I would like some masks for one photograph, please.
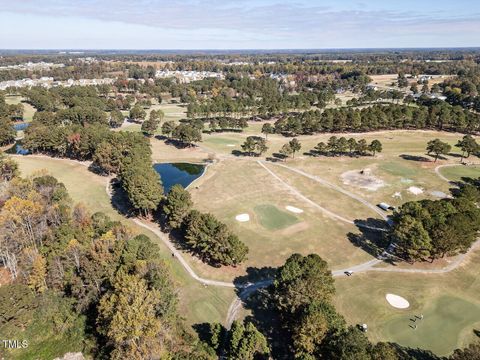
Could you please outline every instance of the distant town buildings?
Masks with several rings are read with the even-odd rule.
[[[63,64],[61,64],[41,62],[36,63],[30,62],[26,62],[28,63],[21,64],[2,66],[0,66],[0,71],[3,70],[46,70],[54,68],[60,68],[66,66]]]
[[[155,76],[158,78],[170,78],[174,77],[181,83],[188,83],[192,81],[196,81],[206,79],[204,78],[209,78],[224,79],[224,75],[222,73],[205,71],[190,71],[168,70],[157,70]]]
[[[10,87],[15,87],[19,88],[40,86],[48,88],[59,86],[63,87],[80,86],[98,85],[107,84],[113,84],[115,80],[111,78],[95,79],[81,79],[77,80],[71,79],[64,81],[54,81],[54,78],[50,77],[42,77],[38,79],[32,79],[28,78],[19,80],[12,80],[4,81],[0,82],[0,90],[4,90]]]

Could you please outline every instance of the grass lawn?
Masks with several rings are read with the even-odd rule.
[[[123,217],[111,206],[110,200],[105,190],[108,179],[89,172],[85,166],[66,160],[59,160],[29,156],[19,157],[14,158],[19,164],[23,177],[43,169],[48,169],[48,173],[55,177],[65,184],[74,202],[82,202],[93,212],[101,211],[131,227],[136,232],[145,234],[158,244],[163,258],[170,267],[175,280],[179,285],[180,302],[181,312],[190,324],[215,321],[216,322],[223,322],[230,303],[234,297],[234,290],[229,288],[204,287],[189,277],[181,265],[174,259],[172,260],[170,252],[154,234]]]
[[[33,115],[35,114],[36,110],[33,106],[25,102],[23,102],[24,98],[20,96],[16,95],[14,96],[7,96],[6,95],[5,100],[7,104],[17,104],[22,103],[24,107],[24,113],[23,120],[27,122],[31,122],[33,119]]]
[[[460,165],[458,166],[444,167],[439,169],[440,173],[447,178],[452,181],[458,181],[465,177],[468,178],[474,178],[472,179],[480,178],[480,166],[464,166]]]
[[[269,230],[278,230],[283,229],[294,224],[298,222],[298,219],[294,216],[290,214],[280,210],[276,207],[272,205],[268,204],[263,204],[254,207],[254,211],[256,215],[259,219],[260,224],[265,228]]]
[[[358,274],[348,278],[344,277],[336,279],[337,294],[336,299],[337,308],[351,324],[366,323],[369,329],[368,336],[373,341],[394,341],[406,346],[417,347],[431,350],[440,355],[446,355],[458,347],[463,347],[476,338],[472,331],[480,328],[480,280],[478,276],[480,269],[480,252],[476,251],[471,257],[469,262],[454,271],[444,274],[380,273],[373,272]],[[410,308],[401,310],[391,307],[384,298],[387,293],[397,294],[407,299],[410,303]],[[415,315],[424,314],[423,322],[416,321],[417,330],[410,328],[410,319]]]

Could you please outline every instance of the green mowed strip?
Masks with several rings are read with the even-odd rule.
[[[452,181],[458,181],[463,179],[461,178],[474,178],[472,179],[480,178],[480,166],[464,166],[461,165],[457,166],[452,166],[440,168],[440,172],[443,176]]]
[[[396,317],[385,324],[384,329],[385,338],[397,342],[402,345],[414,348],[425,348],[433,351],[438,354],[448,354],[451,350],[457,346],[459,336],[463,329],[469,327],[473,327],[476,322],[480,321],[480,306],[460,298],[452,296],[442,296],[434,301],[423,311],[424,319],[413,322],[414,315],[420,315],[408,310],[404,315]]]
[[[240,141],[236,139],[227,138],[221,137],[209,137],[204,140],[205,143],[208,143],[218,145],[236,145],[240,143]]]
[[[254,211],[259,220],[260,224],[265,228],[269,230],[280,230],[292,225],[298,222],[298,219],[294,216],[278,209],[278,208],[273,205],[267,204],[262,205],[254,206]]]

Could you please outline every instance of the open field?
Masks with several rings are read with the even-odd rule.
[[[48,169],[48,173],[55,177],[65,184],[74,202],[83,202],[92,212],[101,211],[115,219],[123,222],[136,231],[145,234],[158,244],[165,261],[170,267],[175,279],[179,284],[180,292],[181,312],[186,317],[189,324],[200,323],[207,321],[222,322],[229,305],[234,297],[234,290],[228,288],[204,287],[199,283],[191,279],[177,261],[171,258],[171,253],[155,235],[149,231],[118,214],[111,204],[105,189],[109,178],[98,176],[88,171],[86,166],[67,160],[52,159],[30,156],[16,156],[15,159],[19,164],[23,176],[27,176],[39,170]]]
[[[465,265],[449,273],[439,274],[374,273],[356,274],[350,278],[342,277],[336,279],[337,296],[336,305],[338,309],[352,324],[367,323],[369,338],[374,341],[394,341],[406,346],[428,349],[440,355],[446,355],[457,347],[463,347],[475,338],[472,330],[480,328],[480,300],[478,296],[480,291],[479,268],[480,254],[478,250]],[[401,310],[391,307],[384,298],[387,293],[399,294],[410,302],[410,308]],[[424,314],[424,319],[413,322],[410,319],[419,314]],[[414,324],[418,325],[416,331],[409,326]]]

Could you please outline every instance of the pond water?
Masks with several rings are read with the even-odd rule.
[[[203,174],[205,166],[200,164],[184,163],[160,163],[158,164],[154,164],[154,169],[160,174],[165,193],[168,193],[173,185],[178,184],[182,185],[185,188],[192,182]]]
[[[13,126],[16,131],[20,131],[24,130],[29,126],[31,125],[28,123],[17,123],[13,125]]]

